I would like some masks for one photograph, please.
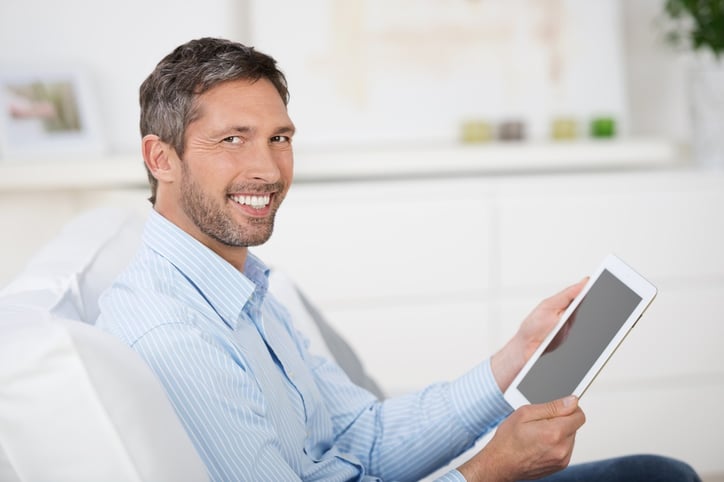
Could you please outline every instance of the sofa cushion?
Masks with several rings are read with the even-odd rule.
[[[156,378],[131,349],[113,337],[82,322],[54,317],[48,311],[0,305],[0,472],[5,480],[102,481],[195,481],[208,479],[205,468]]]

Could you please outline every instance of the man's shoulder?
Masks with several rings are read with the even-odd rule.
[[[169,261],[146,246],[142,246],[131,261],[104,292],[101,296],[101,300],[119,298],[126,302],[136,299],[140,300],[150,298],[154,300],[158,300],[158,304],[164,302],[172,304],[174,300],[182,296],[189,283],[186,277]]]
[[[134,344],[141,336],[164,325],[186,323],[192,318],[195,305],[202,306],[198,301],[199,296],[193,286],[171,263],[147,249],[141,249],[127,267],[102,294],[99,299],[100,315],[96,323],[98,327],[117,335],[129,344]]]

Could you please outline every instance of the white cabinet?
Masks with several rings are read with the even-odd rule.
[[[634,452],[655,452],[681,457],[705,472],[724,471],[719,452],[724,419],[717,407],[724,396],[724,358],[720,351],[724,332],[724,174],[681,171],[491,177],[367,183],[297,185],[282,209],[273,241],[256,252],[291,273],[363,357],[367,367],[389,393],[402,392],[455,376],[505,343],[523,318],[541,299],[586,276],[609,251],[617,253],[656,284],[660,294],[581,401],[590,421],[579,435],[576,462]]]
[[[441,298],[462,293],[485,293],[489,288],[491,240],[489,235],[493,219],[492,206],[484,183],[449,180],[443,182],[423,181],[332,184],[302,184],[294,186],[279,213],[272,239],[264,246],[254,250],[272,263],[289,271],[316,300],[334,305],[342,301],[375,303],[385,300],[399,303],[399,299],[426,297]]]
[[[519,322],[539,300],[586,276],[608,252],[615,252],[659,286],[660,295],[636,331],[646,331],[649,325],[660,327],[656,343],[692,342],[699,333],[720,334],[715,322],[717,297],[710,291],[724,290],[724,176],[683,172],[614,174],[458,179],[335,184],[304,184],[295,186],[280,212],[272,241],[254,252],[291,275],[343,331],[355,334],[353,341],[361,351],[377,357],[378,332],[360,325],[378,326],[384,318],[387,331],[408,331],[413,339],[420,319],[431,320],[430,312],[446,306],[456,313],[439,319],[439,337],[462,338],[470,320],[458,321],[460,305],[470,307],[472,316],[497,347],[512,334]],[[391,392],[411,388],[417,384],[385,369],[377,375]],[[676,364],[676,374],[690,374],[702,364],[686,361],[705,356],[708,339],[698,341],[697,353]],[[671,367],[661,360],[631,369],[631,374],[671,376]],[[698,327],[687,335],[675,330],[688,310],[695,318],[686,322]],[[428,356],[420,368],[437,371],[438,356]],[[480,354],[480,347],[460,341],[459,351]],[[394,352],[376,365],[385,366],[396,361],[399,355]],[[431,353],[441,338],[429,340]],[[724,374],[724,361],[712,369]],[[388,310],[397,310],[395,316],[384,314]]]
[[[500,187],[500,212],[501,282],[507,288],[542,285],[553,281],[564,283],[585,274],[585,270],[598,262],[598,258],[609,251],[615,252],[655,281],[674,278],[715,277],[724,273],[724,190],[721,185],[723,173],[697,174],[673,172],[669,174],[655,173],[641,173],[625,175],[607,174],[507,181]]]

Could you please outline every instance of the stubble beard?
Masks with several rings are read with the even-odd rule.
[[[247,218],[247,224],[244,225],[235,221],[230,206],[217,204],[212,197],[206,194],[198,183],[184,170],[181,188],[181,202],[183,211],[203,234],[225,245],[233,247],[248,247],[261,245],[267,241],[272,234],[276,212],[281,202],[281,186],[274,185],[273,189],[277,193],[272,199],[271,213],[263,218]],[[235,189],[236,193],[245,189]],[[233,202],[226,197],[225,202]]]

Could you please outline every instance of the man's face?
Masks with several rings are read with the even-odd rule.
[[[259,245],[268,240],[272,232],[275,214],[289,188],[292,179],[293,159],[291,140],[294,128],[280,95],[268,80],[262,79],[254,83],[244,80],[226,82],[217,86],[200,96],[198,117],[186,128],[185,153],[181,161],[182,175],[177,195],[185,219],[179,224],[207,246],[220,253],[231,248]]]

